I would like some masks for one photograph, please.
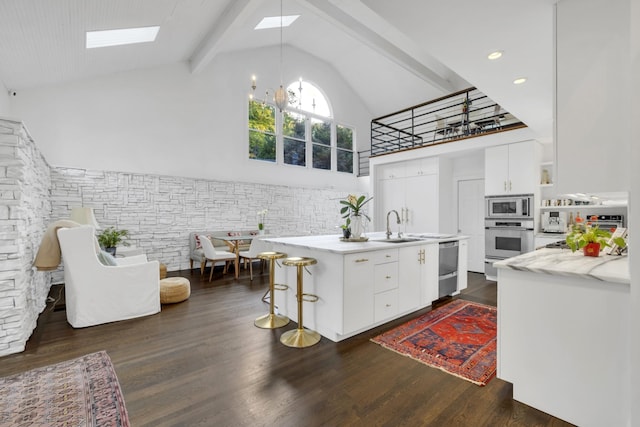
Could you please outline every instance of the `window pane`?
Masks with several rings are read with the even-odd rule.
[[[305,117],[301,115],[289,112],[285,112],[284,116],[283,135],[295,138],[304,140],[306,132],[305,131]]]
[[[261,132],[250,130],[249,133],[249,158],[253,159],[264,160],[275,162],[276,156],[276,139],[275,135],[266,134]]]
[[[301,166],[306,166],[306,156],[305,141],[302,141],[288,138],[284,138],[284,160],[286,164]]]
[[[353,132],[350,128],[339,125],[336,126],[337,142],[337,147],[349,150],[353,150]]]
[[[314,144],[313,147],[313,166],[314,168],[330,170],[331,168],[331,148],[326,146]]]
[[[249,101],[249,128],[256,130],[275,134],[275,108],[257,101]]]
[[[331,129],[330,122],[320,122],[315,119],[312,123],[312,142],[329,146],[331,145]]]
[[[340,172],[346,172],[353,173],[353,151],[337,150],[337,170]]]

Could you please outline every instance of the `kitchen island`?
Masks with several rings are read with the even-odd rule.
[[[542,249],[495,263],[498,273],[498,356],[497,377],[513,384],[513,399],[580,426],[629,425],[630,365],[629,357],[630,281],[628,257],[605,255],[598,257],[586,257],[580,252],[573,253],[568,249]]]
[[[304,293],[317,295],[320,299],[313,303],[305,302],[303,308],[303,321],[304,327],[314,330],[330,340],[337,342],[430,305],[438,298],[439,264],[439,243],[459,240],[457,293],[466,287],[467,273],[467,236],[435,236],[440,238],[409,236],[402,240],[398,239],[386,240],[384,233],[371,233],[367,242],[342,241],[339,235],[306,236],[300,237],[266,238],[273,246],[273,250],[286,253],[290,256],[311,257],[317,259],[318,263],[310,267],[304,275]],[[296,269],[276,266],[275,282],[288,285],[288,290],[275,292],[274,302],[279,313],[297,322],[296,283]]]

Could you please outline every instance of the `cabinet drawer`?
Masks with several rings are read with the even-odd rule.
[[[390,250],[385,250],[370,252],[365,254],[369,255],[374,264],[388,263],[398,261],[398,249],[388,249]]]
[[[398,314],[398,290],[396,289],[386,291],[375,295],[374,321],[377,322],[390,318]]]
[[[391,262],[387,263],[374,265],[374,294],[392,289],[396,289],[398,286],[398,262]]]

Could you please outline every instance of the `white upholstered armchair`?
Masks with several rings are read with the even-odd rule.
[[[159,261],[147,261],[145,254],[134,257],[117,259],[118,265],[111,266],[103,265],[98,259],[93,227],[84,226],[73,228],[60,228],[57,233],[64,263],[65,297],[67,320],[75,328],[90,326],[154,314],[160,312],[159,271]]]

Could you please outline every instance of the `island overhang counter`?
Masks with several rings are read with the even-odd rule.
[[[630,349],[629,332],[630,310],[630,281],[628,257],[607,255],[587,257],[580,252],[573,253],[567,249],[542,249],[495,263],[498,273],[498,294],[497,377],[513,384],[513,398],[528,405],[574,424],[582,426],[629,425],[630,391]]]
[[[331,235],[264,238],[271,244],[274,251],[282,252],[290,256],[315,258],[318,262],[305,271],[303,292],[318,296],[318,302],[304,302],[303,307],[303,326],[335,342],[345,339],[430,305],[438,296],[438,251],[440,242],[459,241],[457,293],[466,287],[467,257],[467,236],[447,236],[443,238],[423,238],[397,243],[384,242],[384,233],[371,233],[367,242],[340,241],[340,235]],[[275,272],[275,283],[288,285],[288,290],[275,292],[274,303],[279,313],[297,322],[296,269],[278,265]]]

